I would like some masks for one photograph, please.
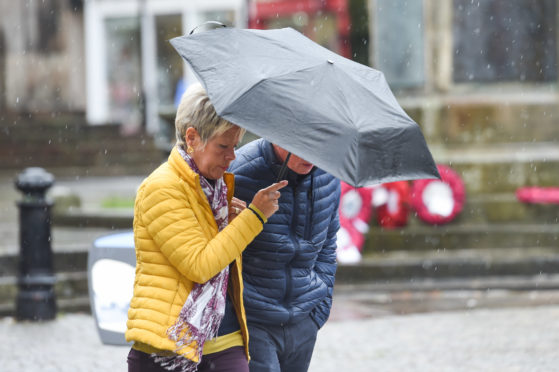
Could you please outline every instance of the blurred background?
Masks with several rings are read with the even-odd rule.
[[[142,178],[164,160],[174,142],[174,113],[178,98],[194,77],[167,40],[185,34],[206,21],[215,20],[230,26],[268,29],[291,26],[334,52],[383,72],[402,107],[420,125],[437,164],[450,168],[453,176],[442,191],[450,196],[443,221],[424,218],[421,207],[429,209],[427,196],[413,205],[414,185],[410,183],[395,205],[406,213],[405,217],[392,225],[377,212],[379,206],[388,205],[389,188],[369,201],[374,206],[360,231],[359,258],[339,269],[340,283],[404,283],[409,287],[422,280],[468,278],[469,288],[512,287],[511,283],[472,284],[472,279],[503,277],[530,278],[519,287],[540,285],[559,272],[558,236],[559,180],[558,6],[556,0],[209,0],[199,1],[173,0],[0,0],[0,173],[2,177],[2,234],[0,272],[3,276],[1,314],[12,314],[18,250],[14,176],[27,167],[42,167],[56,176],[57,182],[50,195],[55,199],[53,244],[59,296],[62,309],[88,309],[85,278],[87,252],[94,238],[115,230],[131,228],[134,191]],[[519,190],[534,191],[522,199]],[[461,186],[461,195],[456,194],[456,184]]]

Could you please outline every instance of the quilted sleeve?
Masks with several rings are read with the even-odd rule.
[[[139,201],[136,206],[138,216],[156,245],[171,264],[183,275],[189,280],[199,283],[204,283],[221,271],[243,252],[246,247],[262,229],[262,224],[256,216],[249,210],[243,211],[225,228],[209,240],[207,232],[208,226],[201,226],[214,220],[210,210],[200,205],[195,197],[189,197],[176,185],[171,184],[164,179],[152,179],[138,195]],[[207,214],[200,218],[200,211]],[[195,214],[193,208],[198,208]]]

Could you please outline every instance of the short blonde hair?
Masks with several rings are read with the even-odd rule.
[[[205,90],[200,83],[192,83],[184,93],[179,104],[175,120],[176,140],[178,145],[186,149],[185,138],[186,130],[190,127],[194,127],[200,136],[204,147],[208,140],[214,136],[222,134],[236,125],[218,116]],[[245,129],[241,128],[240,139],[244,135]]]

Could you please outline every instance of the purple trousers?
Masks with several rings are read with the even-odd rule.
[[[240,346],[236,346],[219,352],[206,355],[203,355],[201,363],[198,366],[197,372],[249,372],[248,365],[244,348]],[[153,358],[148,354],[131,348],[127,358],[129,372],[169,372],[165,368],[154,362]]]

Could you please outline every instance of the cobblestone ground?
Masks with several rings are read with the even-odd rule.
[[[525,308],[470,310],[397,316],[393,315],[376,318],[329,321],[320,332],[310,372],[346,371],[357,372],[386,371],[463,371],[550,372],[559,370],[559,305]],[[83,314],[58,315],[56,321],[36,323],[19,323],[10,318],[0,319],[0,369],[6,372],[19,371],[69,372],[82,371],[127,371],[126,358],[128,347],[102,345],[97,334],[92,316]]]

